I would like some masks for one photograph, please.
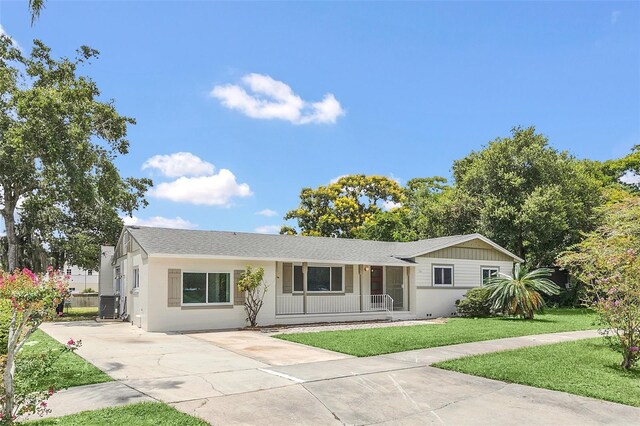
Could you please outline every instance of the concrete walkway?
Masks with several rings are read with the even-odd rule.
[[[127,324],[65,323],[47,323],[42,329],[58,340],[65,341],[70,337],[83,339],[83,346],[78,353],[132,390],[138,391],[141,396],[169,403],[182,411],[202,418],[213,424],[385,424],[404,425],[443,424],[494,425],[524,423],[563,424],[638,424],[640,409],[559,392],[511,384],[438,369],[428,366],[434,362],[471,354],[593,337],[598,335],[593,331],[522,337],[428,349],[364,358],[357,358],[269,338],[262,333],[249,331],[185,334],[147,333]],[[68,400],[60,393],[60,399],[51,399],[51,406],[76,404],[83,394],[75,395],[76,401]]]

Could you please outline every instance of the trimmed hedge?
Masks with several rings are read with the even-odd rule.
[[[489,298],[492,292],[491,289],[483,287],[480,287],[469,290],[465,295],[463,299],[455,301],[458,315],[464,317],[486,317],[491,315],[491,305]]]

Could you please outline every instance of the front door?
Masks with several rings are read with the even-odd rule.
[[[383,266],[371,266],[370,283],[370,295],[379,295],[383,294]]]
[[[393,300],[394,310],[403,310],[403,297],[404,291],[403,278],[404,268],[396,266],[388,266],[386,269],[386,292]]]

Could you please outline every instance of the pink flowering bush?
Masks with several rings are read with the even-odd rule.
[[[613,347],[621,353],[623,358],[621,365],[624,369],[631,369],[640,357],[640,264],[640,197],[633,197],[605,207],[603,211],[603,224],[596,230],[586,235],[584,240],[562,255],[558,260],[558,264],[567,269],[578,278],[585,283],[587,291],[586,304],[597,312],[604,326],[602,332],[609,340]]]
[[[45,374],[60,354],[53,351],[31,356],[18,356],[25,343],[44,321],[53,317],[55,313],[55,307],[69,295],[67,281],[59,272],[49,268],[48,274],[39,277],[27,268],[9,273],[0,270],[0,301],[9,307],[9,321],[6,342],[6,351],[0,352],[0,368],[2,375],[2,382],[0,386],[0,424],[12,424],[18,416],[30,413],[44,413],[48,411],[46,400],[54,392],[53,388],[45,392],[33,391],[32,384]],[[82,344],[71,339],[64,348],[65,351],[74,351]]]

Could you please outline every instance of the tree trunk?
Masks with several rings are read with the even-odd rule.
[[[5,368],[3,374],[3,382],[5,391],[3,412],[7,419],[12,418],[14,409],[14,387],[15,365],[14,352],[13,354],[11,350],[7,355],[6,359]]]
[[[623,358],[623,362],[621,363],[621,367],[625,370],[630,370],[633,366],[633,353],[632,353],[627,349],[624,350]]]
[[[7,352],[3,374],[2,378],[5,392],[4,399],[4,404],[2,409],[3,413],[3,419],[10,424],[13,423],[12,418],[13,418],[14,402],[15,395],[14,394],[15,359],[18,335],[17,336],[16,324],[18,317],[16,310],[12,308],[12,314],[8,329]]]
[[[8,244],[8,271],[12,273],[18,265],[18,243],[15,226],[15,210],[16,204],[15,200],[9,199],[5,193],[4,201],[5,203],[2,213],[4,220]]]

